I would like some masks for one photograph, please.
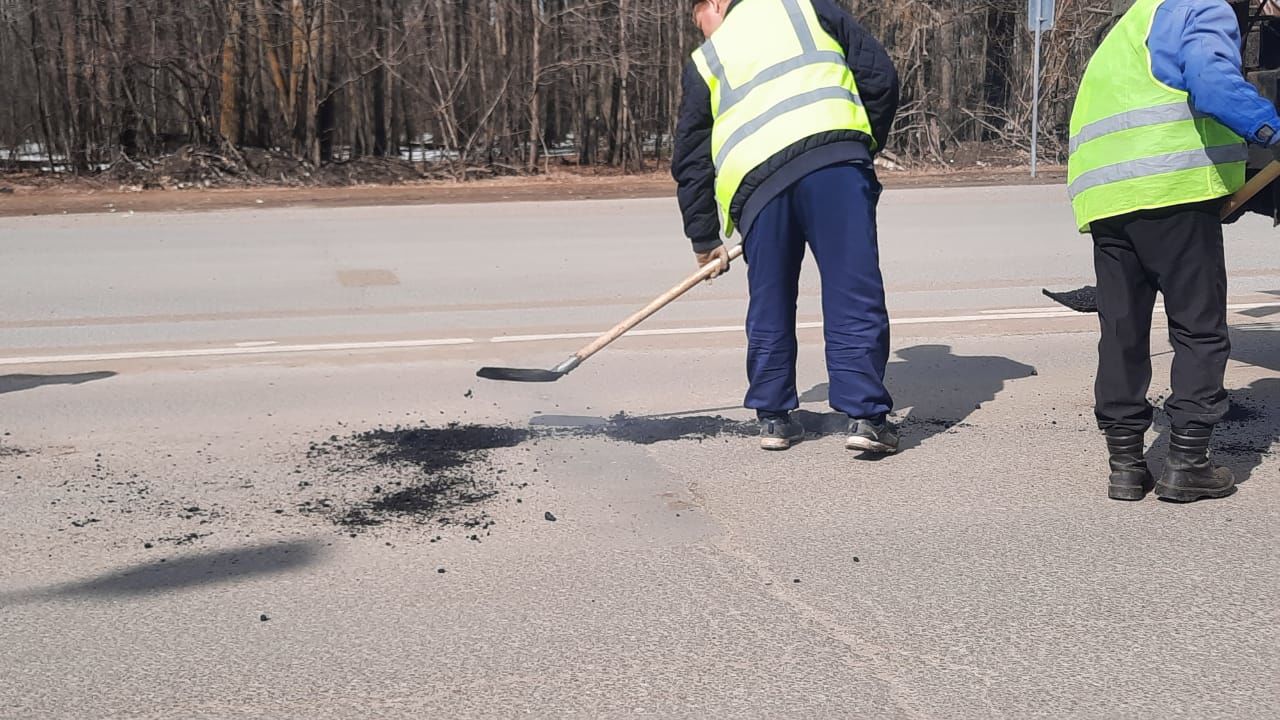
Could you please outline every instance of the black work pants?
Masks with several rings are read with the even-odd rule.
[[[1146,397],[1152,377],[1150,350],[1151,321],[1157,291],[1163,295],[1174,354],[1171,377],[1172,393],[1165,406],[1174,428],[1211,427],[1221,420],[1230,405],[1223,380],[1230,349],[1226,316],[1227,285],[1219,200],[1134,213],[1092,222],[1101,334],[1095,390],[1098,427],[1143,432],[1151,426],[1152,409]]]

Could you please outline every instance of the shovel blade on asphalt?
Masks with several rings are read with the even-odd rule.
[[[555,382],[565,375],[566,373],[553,370],[488,367],[483,367],[477,373],[478,377],[492,380],[514,382],[539,383]]]

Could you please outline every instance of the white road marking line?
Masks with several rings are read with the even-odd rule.
[[[287,345],[280,345],[275,341],[240,342],[234,347],[161,350],[52,356],[0,357],[0,366],[30,365],[131,360],[164,359],[343,351],[406,349],[475,344],[476,340],[469,338],[445,338],[439,339]],[[1004,320],[1048,320],[1079,317],[1083,314],[1067,310],[1026,308],[1001,311],[983,311],[975,315],[912,317],[891,319],[891,326],[970,323]],[[742,325],[633,330],[629,335],[635,337],[651,337],[744,332]],[[502,336],[489,338],[490,343],[519,343],[564,340],[595,339],[600,333],[594,332],[533,335]],[[1280,307],[1278,303],[1246,303],[1227,305],[1230,311]],[[796,329],[820,329],[822,322],[799,322]]]
[[[891,325],[903,325],[949,323],[980,322],[995,320],[1018,319],[1047,319],[1077,317],[1081,314],[1069,309],[1040,311],[1040,313],[1018,312],[999,314],[906,318],[895,320],[891,319]]]
[[[1008,314],[1041,314],[1051,312],[1061,312],[1063,308],[1057,308],[1051,303],[1045,307],[1029,308],[988,309],[979,311],[979,313],[985,315]]]
[[[1012,313],[1004,314],[892,318],[890,324],[896,326],[922,324],[944,324],[989,321],[1011,319],[1051,319],[1072,317],[1082,315],[1071,310],[1042,310],[1037,313]],[[734,332],[742,332],[745,328],[741,325],[660,329],[634,330],[627,336],[661,336]],[[591,339],[597,337],[602,333],[586,333],[501,336],[490,339],[494,343],[513,343],[576,339]],[[805,322],[796,324],[798,329],[817,329],[823,326],[821,322]]]
[[[261,347],[235,347],[145,351],[74,355],[19,357],[0,358],[0,366],[150,359],[162,359],[317,352],[395,349],[466,345],[476,342],[469,338],[448,338],[442,339],[368,342],[289,345],[280,345]]]
[[[735,326],[715,326],[665,329],[634,330],[626,334],[630,337],[699,334],[709,334],[740,331],[744,328],[736,324]],[[490,343],[517,343],[577,339],[592,339],[601,336],[602,332],[571,333],[538,335],[502,336],[491,338]],[[796,327],[803,327],[802,323]]]
[[[1049,312],[1062,312],[1051,307],[1048,308],[1042,307],[1040,308],[1018,308],[983,310],[979,313],[986,315],[1021,314],[1041,314]],[[1275,308],[1280,309],[1280,302],[1265,302],[1257,303],[1227,304],[1228,311],[1237,311],[1264,308]],[[1163,308],[1159,305],[1157,309]]]

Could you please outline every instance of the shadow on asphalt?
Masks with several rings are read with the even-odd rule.
[[[117,373],[108,371],[62,375],[38,375],[20,374],[0,375],[0,394],[19,392],[51,385],[77,385],[85,383],[114,377]]]
[[[1242,315],[1258,319],[1280,314],[1280,304],[1275,305],[1267,305],[1260,307],[1247,309],[1240,312]],[[1273,290],[1271,291],[1265,291],[1265,294],[1280,297],[1280,290]]]
[[[177,557],[137,564],[84,580],[12,593],[0,593],[0,607],[29,601],[90,598],[109,600],[139,598],[154,594],[239,581],[297,570],[315,563],[321,556],[321,544],[314,539],[254,545],[228,550]]]
[[[897,350],[898,359],[888,364],[887,382],[899,409],[910,409],[902,424],[902,451],[914,448],[926,440],[962,424],[971,413],[1003,391],[1007,382],[1036,375],[1035,367],[1000,356],[957,356],[947,345],[920,345]],[[618,415],[613,418],[557,415],[538,415],[530,420],[530,427],[573,431],[580,435],[603,435],[614,439],[646,444],[692,437],[712,437],[723,433],[746,436],[757,434],[754,421],[735,421],[718,416],[702,416],[701,413],[737,410],[741,406],[731,405],[643,416]],[[848,418],[839,412],[818,412],[801,409],[793,413],[810,437],[841,435],[848,431]],[[799,395],[801,404],[824,403],[829,399],[829,385],[822,382]]]
[[[1215,438],[1215,450],[1221,463],[1231,467],[1239,483],[1243,483],[1252,478],[1255,472],[1272,453],[1272,449],[1280,437],[1280,378],[1262,378],[1248,386],[1231,392],[1232,407]]]
[[[1259,378],[1247,387],[1231,390],[1231,408],[1215,438],[1215,447],[1223,463],[1232,468],[1241,483],[1251,478],[1256,470],[1272,453],[1272,449],[1280,439],[1280,377]],[[1268,370],[1280,374],[1280,325],[1272,323],[1233,328],[1231,335],[1233,360]],[[1280,295],[1280,290],[1270,293]]]
[[[1240,484],[1247,482],[1266,459],[1272,455],[1272,449],[1280,439],[1280,377],[1260,378],[1248,386],[1230,390],[1231,407],[1215,433],[1213,447],[1215,459],[1221,464],[1231,468]],[[1233,360],[1280,374],[1280,325],[1268,323],[1232,327],[1231,334]],[[1162,472],[1164,459],[1167,454],[1170,428],[1168,416],[1157,401],[1154,424],[1157,435],[1148,453],[1150,469],[1158,476]]]
[[[908,411],[902,423],[902,451],[914,448],[926,440],[960,425],[984,403],[991,401],[1004,390],[1007,382],[1037,375],[1035,367],[1000,356],[965,356],[955,354],[949,345],[926,344],[896,350],[897,359],[887,364],[886,383],[895,401],[895,409]],[[829,385],[824,382],[801,394],[801,403],[828,402]],[[821,415],[820,427],[830,430],[836,424],[843,433],[847,419],[837,412]],[[805,421],[807,430],[813,420]]]

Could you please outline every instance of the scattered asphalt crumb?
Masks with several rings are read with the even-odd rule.
[[[350,503],[338,503],[328,498],[309,499],[298,506],[302,512],[327,514],[339,525],[358,529],[381,525],[394,518],[486,529],[493,524],[477,506],[497,495],[497,472],[489,458],[492,450],[517,446],[531,438],[529,430],[507,427],[452,424],[445,427],[397,427],[357,433],[340,440],[333,435],[328,443],[313,443],[307,455],[312,464],[327,470],[339,483],[346,478],[356,480],[372,472],[378,481],[368,498]]]
[[[265,614],[260,614],[260,622],[266,622],[270,620],[270,618],[267,614],[263,613]]]
[[[468,389],[466,393],[465,392],[464,397],[469,399],[473,397],[473,390],[469,389]]]
[[[444,568],[438,568],[437,571],[438,574],[444,574],[446,573],[446,569]]]
[[[158,538],[157,542],[167,542],[179,546],[192,544],[199,540],[211,535],[213,533],[197,533],[193,532],[177,536]],[[153,547],[153,543],[146,543],[143,547],[148,548]]]
[[[151,549],[154,547],[153,543],[149,542],[145,542],[143,546],[145,550],[146,549]]]
[[[493,524],[483,506],[498,495],[501,481],[510,468],[498,467],[492,456],[494,451],[521,446],[524,452],[530,452],[528,445],[544,439],[600,437],[619,442],[648,445],[664,442],[752,436],[758,434],[757,422],[735,420],[719,416],[634,417],[621,413],[588,425],[556,426],[542,423],[528,428],[454,423],[435,427],[428,425],[381,427],[311,443],[306,453],[306,463],[295,472],[308,472],[308,478],[297,483],[298,490],[305,493],[296,507],[303,514],[324,517],[355,534],[394,521],[488,530]],[[796,416],[812,436],[844,434],[848,420],[838,414],[797,411]],[[906,417],[901,424],[907,431],[913,425],[948,431],[965,425],[957,419]],[[543,469],[530,462],[529,473],[539,472]],[[556,517],[548,511],[543,518],[554,523]],[[528,484],[507,483],[521,489]]]
[[[801,580],[797,578],[798,579],[793,579],[793,583],[798,584],[802,581]]]
[[[860,558],[856,556],[855,555],[852,559],[853,562],[858,563],[860,562]]]
[[[554,514],[548,511],[544,513],[544,519],[551,522],[556,522],[557,518]]]

